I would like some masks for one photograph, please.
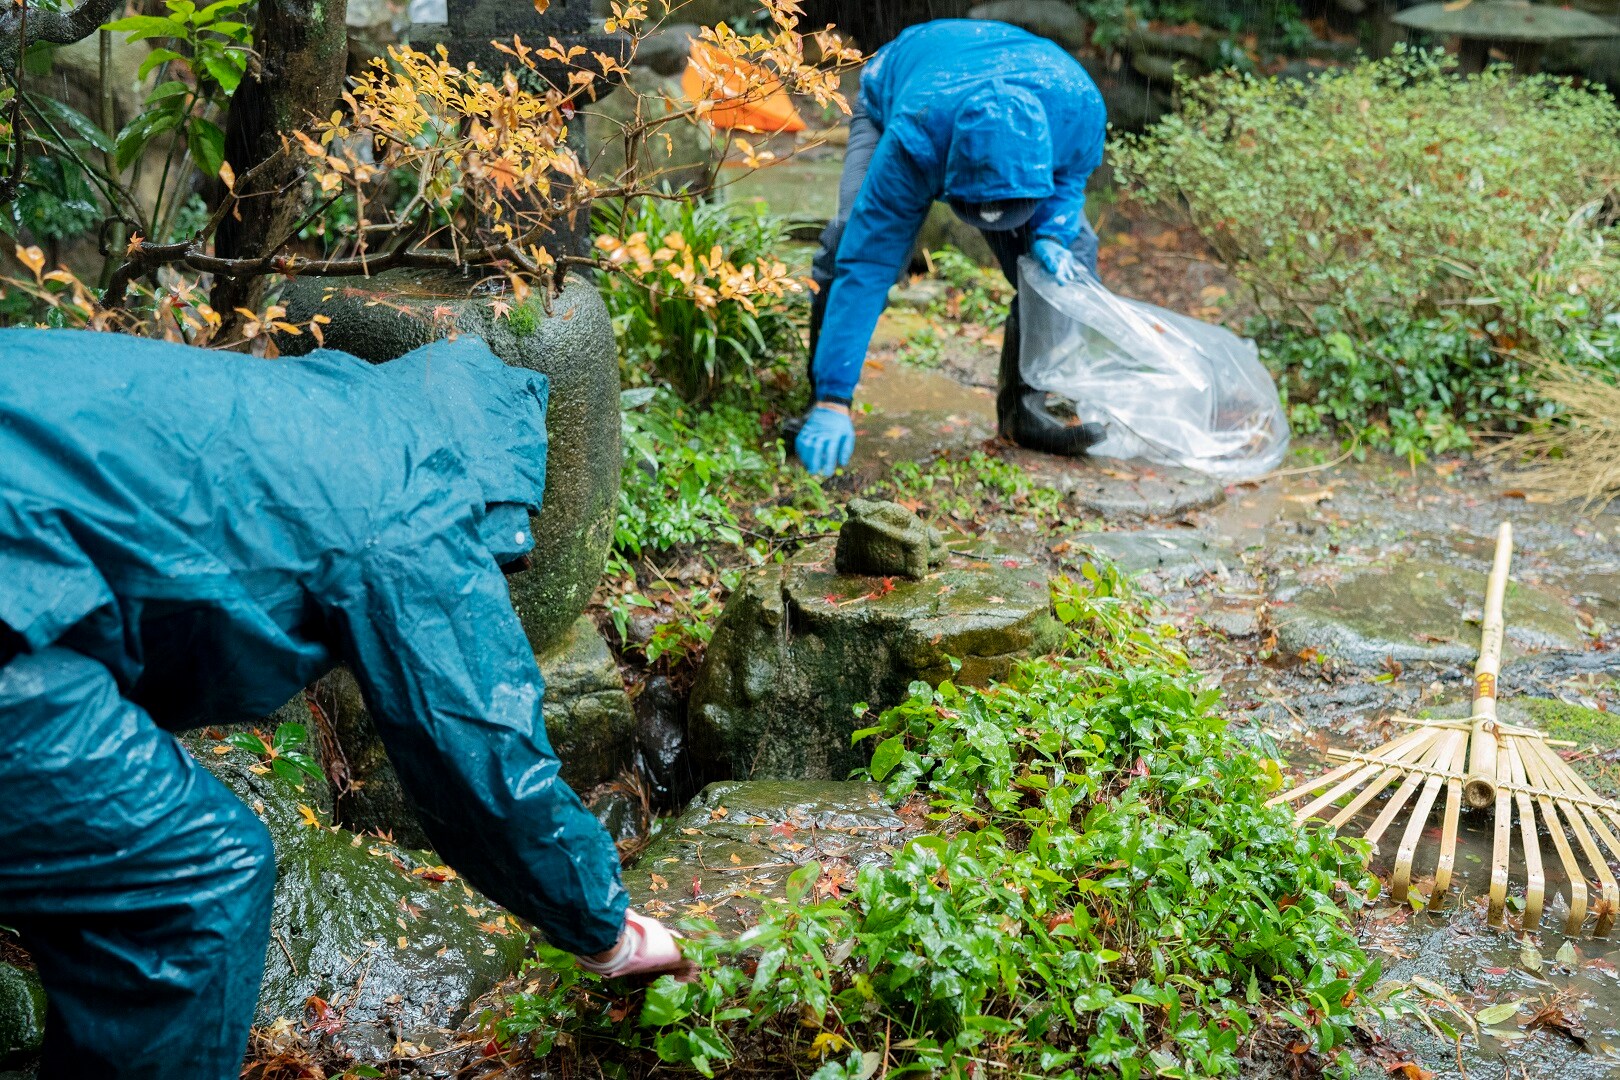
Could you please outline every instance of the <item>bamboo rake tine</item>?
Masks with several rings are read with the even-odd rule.
[[[1401,747],[1397,754],[1377,754],[1389,761],[1376,776],[1372,777],[1363,791],[1352,800],[1330,820],[1329,825],[1336,829],[1350,819],[1389,785],[1408,771],[1404,766],[1423,761],[1429,756],[1430,746],[1439,740],[1437,731],[1432,738],[1417,740],[1408,746]],[[1301,812],[1302,819],[1307,819],[1320,809],[1326,809],[1339,795],[1335,796],[1325,804],[1326,795]]]
[[[1598,847],[1588,826],[1588,817],[1606,836],[1605,842],[1615,851],[1614,836],[1589,807],[1562,803],[1561,808],[1599,882],[1604,903],[1599,910],[1595,935],[1606,935],[1613,923],[1616,904],[1620,902],[1620,887],[1602,852]],[[1548,747],[1541,745],[1540,739],[1519,739],[1515,741],[1535,744],[1530,751],[1540,762],[1544,782],[1541,786],[1554,790],[1575,788],[1568,780],[1579,782],[1579,777]]]
[[[1503,923],[1511,857],[1512,821],[1512,798],[1506,785],[1511,783],[1510,763],[1506,754],[1496,752],[1497,737],[1493,732],[1486,732],[1485,736],[1494,746],[1488,758],[1496,766],[1494,829],[1488,914],[1488,923],[1499,928]],[[1481,759],[1472,754],[1474,749],[1471,741],[1470,752],[1471,766]],[[1469,783],[1475,782],[1473,775],[1465,784],[1465,794]]]
[[[1319,790],[1361,767],[1365,763],[1352,761],[1337,767],[1307,783],[1286,790],[1268,799],[1266,805],[1271,806],[1292,802]]]
[[[1357,789],[1389,767],[1381,759],[1378,763],[1360,762],[1357,771],[1296,812],[1296,821],[1304,822],[1313,818],[1323,816],[1324,812],[1346,794]],[[1402,747],[1400,752],[1405,752],[1406,747]]]
[[[1455,850],[1458,827],[1458,815],[1463,802],[1463,784],[1459,777],[1465,761],[1467,741],[1463,732],[1457,732],[1451,744],[1452,756],[1446,767],[1453,777],[1446,781],[1446,807],[1443,820],[1440,851],[1436,866],[1435,883],[1430,898],[1431,907],[1436,898],[1445,897],[1455,864]]]
[[[1569,914],[1565,931],[1572,935],[1578,934],[1586,914],[1588,902],[1588,887],[1587,882],[1570,846],[1556,806],[1550,797],[1538,794],[1537,799],[1544,821],[1569,881],[1570,893]],[[1539,759],[1532,755],[1524,759],[1530,784],[1545,788]]]
[[[1425,774],[1417,772],[1408,772],[1401,785],[1370,826],[1365,835],[1368,842],[1376,847],[1384,832],[1425,779]],[[1448,731],[1435,741],[1432,751],[1419,763],[1424,766],[1448,770],[1454,768],[1452,764],[1456,748],[1465,744],[1464,732]]]
[[[1332,785],[1351,773],[1368,767],[1368,762],[1352,761],[1335,768],[1313,780],[1274,796],[1266,802],[1268,806],[1291,802]],[[1434,737],[1433,729],[1416,728],[1374,751],[1372,756],[1383,758],[1400,755],[1410,744]]]
[[[1418,799],[1403,835],[1398,849],[1392,881],[1392,898],[1397,902],[1405,901],[1410,887],[1413,857],[1423,826],[1427,819],[1439,790],[1441,780],[1440,776],[1429,776]]]
[[[1525,858],[1527,879],[1525,907],[1521,921],[1522,930],[1533,933],[1539,926],[1544,905],[1545,887],[1545,874],[1543,869],[1532,800],[1526,792],[1520,791],[1515,793]],[[1512,783],[1522,786],[1526,784],[1526,772],[1520,751],[1521,740],[1510,738],[1505,741]]]

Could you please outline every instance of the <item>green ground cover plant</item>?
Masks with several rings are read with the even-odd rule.
[[[1123,575],[1090,562],[1054,587],[1054,607],[1071,632],[1062,656],[1024,665],[1009,681],[985,689],[916,683],[909,698],[854,736],[874,745],[870,773],[894,800],[926,799],[938,831],[908,842],[888,867],[866,867],[843,895],[815,888],[822,868],[811,862],[792,876],[783,899],[766,902],[756,926],[729,940],[699,920],[683,925],[701,973],[692,984],[665,977],[645,988],[594,979],[561,953],[545,952],[528,973],[538,988],[512,996],[490,1023],[500,1045],[527,1048],[558,1072],[611,1066],[616,1075],[703,1074],[734,1065],[757,1075],[794,1076],[808,1060],[817,1080],[858,1080],[875,1075],[1232,1076],[1243,1059],[1264,1055],[1305,1073],[1338,1063],[1354,1022],[1379,974],[1357,945],[1346,915],[1377,893],[1358,845],[1294,827],[1285,811],[1263,806],[1276,774],[1228,733],[1215,691],[1205,689]]]
[[[1552,408],[1534,394],[1529,358],[1612,368],[1620,363],[1620,269],[1610,241],[1620,172],[1620,111],[1607,93],[1550,77],[1519,78],[1502,67],[1460,78],[1439,53],[1400,50],[1393,57],[1319,75],[1308,84],[1229,73],[1183,84],[1179,109],[1146,135],[1126,139],[1114,154],[1118,175],[1137,196],[1189,218],[1228,269],[1251,290],[1261,315],[1252,329],[1288,397],[1296,431],[1330,430],[1414,457],[1465,446],[1479,430],[1509,429]]]

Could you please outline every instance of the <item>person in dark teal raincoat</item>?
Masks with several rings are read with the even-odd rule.
[[[628,910],[613,842],[563,781],[542,720],[543,680],[508,596],[502,570],[532,548],[529,520],[544,491],[546,378],[504,365],[476,338],[436,343],[379,367],[324,349],[300,360],[264,360],[115,335],[63,330],[0,330],[0,923],[16,929],[38,965],[49,1003],[42,1075],[223,1080],[239,1071],[267,948],[275,860],[264,824],[183,750],[170,731],[262,717],[338,662],[352,665],[397,772],[435,846],[467,879],[598,971],[613,974],[668,969],[681,963],[670,932]]]
[[[1030,254],[1062,282],[1096,270],[1097,240],[1084,214],[1085,182],[1102,160],[1107,115],[1099,92],[1079,62],[1053,43],[1010,25],[985,20],[938,20],[908,29],[873,55],[862,75],[860,94],[851,119],[836,217],[823,233],[812,276],[818,286],[811,315],[811,373],[815,402],[796,433],[795,448],[808,469],[823,476],[849,461],[855,438],[850,413],[865,354],[889,291],[906,264],[932,203],[943,198],[964,221],[981,229],[1010,281],[1017,285],[1017,259]],[[1068,425],[1046,411],[1043,395],[1026,385],[1020,373],[1016,301],[1006,326],[998,393],[998,418],[1002,436],[1038,451],[1079,454],[1106,434],[1098,425]]]

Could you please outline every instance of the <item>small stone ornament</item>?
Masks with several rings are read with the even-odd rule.
[[[839,531],[834,565],[840,574],[905,578],[917,581],[927,576],[929,569],[943,564],[947,554],[940,533],[922,522],[916,514],[895,502],[857,498],[850,501],[846,508],[847,520]]]

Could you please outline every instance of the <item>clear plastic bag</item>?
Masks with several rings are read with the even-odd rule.
[[[1227,330],[1152,305],[1116,296],[1089,274],[1077,285],[1061,285],[1036,262],[1026,256],[1019,263],[1022,374],[1031,387],[1069,399],[1080,419],[1106,425],[1108,438],[1088,451],[1095,456],[1137,458],[1190,468],[1229,480],[1252,478],[1273,470],[1285,456],[1290,436],[1274,381],[1259,360],[1256,344]]]

